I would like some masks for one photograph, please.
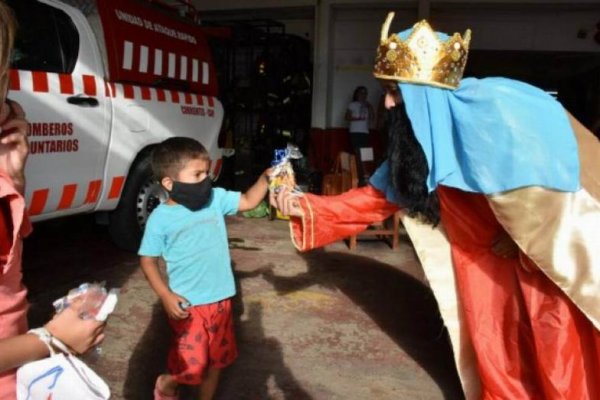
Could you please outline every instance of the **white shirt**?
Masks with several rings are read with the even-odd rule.
[[[353,119],[360,118],[356,120],[351,120],[349,126],[349,132],[354,133],[369,133],[369,111],[367,103],[363,103],[358,101],[352,101],[348,106],[348,111],[350,111]]]

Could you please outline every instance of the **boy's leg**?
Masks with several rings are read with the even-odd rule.
[[[211,400],[217,388],[220,372],[224,368],[232,364],[237,357],[238,353],[235,337],[232,310],[231,299],[227,299],[208,305],[205,310],[207,314],[209,327],[208,332],[208,347],[210,363],[204,375],[203,380],[199,389],[199,399],[204,400]]]
[[[212,367],[209,367],[206,372],[204,379],[200,386],[199,391],[199,400],[212,400],[218,385],[219,378],[221,369]]]

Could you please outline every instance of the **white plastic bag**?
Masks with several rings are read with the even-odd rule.
[[[45,400],[49,399],[56,400],[107,400],[111,397],[108,385],[91,369],[82,361],[70,354],[56,353],[47,358],[26,364],[17,370],[17,400]]]

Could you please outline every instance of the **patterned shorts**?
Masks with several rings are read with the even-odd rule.
[[[201,383],[206,369],[210,367],[220,369],[232,364],[238,354],[235,338],[232,314],[231,300],[227,299],[214,303],[187,308],[191,316],[182,320],[168,320],[174,332],[173,340],[168,357],[168,366],[169,372],[178,383],[189,385],[197,385]]]

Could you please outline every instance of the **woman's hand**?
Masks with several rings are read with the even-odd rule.
[[[7,101],[0,107],[0,172],[6,173],[13,181],[13,183],[19,192],[23,193],[25,184],[25,179],[24,172],[26,160],[29,152],[27,137],[29,126],[25,118],[25,113],[19,104],[13,101]]]
[[[273,207],[276,207],[283,215],[288,216],[301,217],[303,214],[302,209],[299,202],[298,195],[291,193],[286,187],[282,187],[278,194],[270,193],[269,197],[270,203]]]
[[[52,335],[63,343],[76,354],[83,354],[104,340],[104,332],[105,324],[94,319],[81,319],[79,315],[78,303],[74,302],[71,306],[62,311],[46,324],[45,327]]]
[[[166,312],[171,319],[179,320],[184,319],[189,317],[189,312],[181,307],[181,305],[190,303],[186,299],[180,296],[175,293],[169,291],[169,292],[161,296],[161,300],[164,308]]]
[[[503,232],[496,237],[492,243],[492,252],[497,256],[503,258],[516,258],[518,255],[519,249],[517,245],[507,233],[503,231]]]

